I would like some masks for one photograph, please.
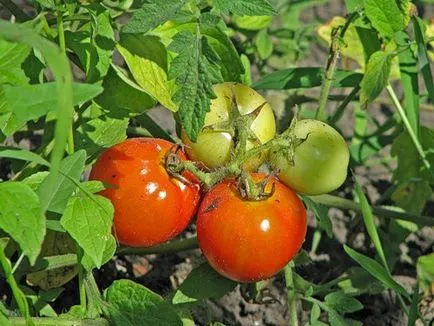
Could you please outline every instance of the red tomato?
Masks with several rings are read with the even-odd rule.
[[[271,197],[260,201],[246,201],[239,196],[234,180],[227,180],[213,187],[205,196],[199,208],[197,223],[197,233],[200,248],[212,267],[221,274],[230,279],[240,282],[252,282],[268,278],[280,271],[296,254],[300,249],[305,238],[307,227],[306,211],[302,202],[293,191],[274,178],[267,184],[266,191],[270,191],[274,182],[275,190]],[[254,177],[257,182],[266,177],[257,173]]]
[[[195,212],[200,200],[200,189],[193,177],[186,175],[195,185],[187,185],[174,178],[170,177],[165,169],[165,158],[166,154],[174,144],[164,140],[148,138],[131,138],[110,148],[101,155],[93,167],[90,175],[90,179],[103,181],[115,187],[106,189],[100,193],[111,200],[115,208],[114,221],[114,233],[120,243],[126,245],[136,247],[146,247],[158,244],[173,238],[185,229]],[[181,159],[186,159],[184,154],[180,153]]]

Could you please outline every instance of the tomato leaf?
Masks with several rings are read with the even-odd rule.
[[[403,295],[407,297],[408,295],[405,289],[391,277],[383,266],[379,263],[373,259],[361,254],[356,251],[345,245],[344,244],[344,249],[347,254],[364,268],[368,272],[373,276],[383,283],[387,288],[390,288]]]
[[[112,222],[114,211],[112,204],[108,199],[98,195],[92,195],[90,196],[72,197],[68,202],[67,206],[61,219],[61,224],[65,229],[80,246],[86,254],[90,256],[95,266],[99,268],[105,261],[105,257],[104,252],[106,247],[111,247],[113,243],[113,237],[111,233]]]
[[[197,136],[201,129],[204,123],[206,113],[210,111],[210,98],[216,98],[212,88],[212,79],[210,76],[209,60],[202,54],[203,43],[198,26],[195,33],[188,31],[182,31],[175,35],[172,42],[167,49],[178,54],[171,63],[169,74],[169,79],[175,79],[178,88],[173,96],[173,100],[179,105],[178,113],[185,131],[188,136],[192,141],[196,141]]]
[[[406,26],[406,20],[408,24],[406,16],[400,9],[398,5],[396,0],[363,0],[366,15],[369,19],[374,27],[383,37],[393,38],[394,33],[403,30]]]
[[[108,303],[107,309],[109,318],[114,325],[139,326],[145,325],[166,326],[180,326],[184,325],[171,305],[163,300],[163,298],[141,285],[129,280],[119,280],[114,282],[105,292],[105,297]]]
[[[39,155],[35,153],[23,149],[9,148],[1,148],[0,146],[0,157],[22,160],[37,163],[41,165],[49,167],[51,164]]]
[[[275,9],[272,6],[267,0],[239,0],[235,1],[229,0],[215,0],[214,5],[224,13],[227,14],[230,12],[237,15],[244,16],[260,16],[275,15],[276,13]]]
[[[325,296],[325,304],[329,307],[336,310],[341,313],[351,313],[363,309],[363,305],[356,299],[348,295],[341,291],[335,292],[329,294]]]
[[[225,278],[219,274],[206,263],[203,263],[192,271],[184,282],[180,286],[172,299],[172,303],[175,304],[192,303],[204,299],[211,298],[218,299],[228,292],[232,291],[236,287],[237,283]]]
[[[0,84],[6,83],[21,84],[26,84],[28,79],[21,68],[21,65],[29,54],[31,49],[30,47],[24,44],[13,43],[0,39]],[[1,105],[0,106],[0,112],[2,112]]]
[[[142,6],[138,10],[134,12],[133,16],[129,22],[122,28],[122,33],[145,33],[170,19],[172,17],[180,10],[184,3],[184,0],[155,0],[151,1],[147,0],[149,1],[144,2]]]
[[[61,172],[53,183],[48,177],[44,179],[39,187],[37,192],[41,201],[43,211],[47,210],[61,214],[62,214],[70,197],[76,188],[76,186],[70,179],[70,178],[78,182],[81,175],[84,169],[86,157],[86,154],[84,150],[80,150],[62,160],[61,162],[59,171]]]
[[[40,252],[42,243],[46,232],[45,225],[45,220],[38,196],[31,188],[23,183],[15,182],[0,183],[0,192],[1,196],[0,205],[0,228],[9,234],[20,246],[23,252],[29,259],[31,265],[34,264]]]
[[[168,82],[167,73],[168,66],[166,49],[158,37],[154,36],[137,35],[129,34],[122,34],[117,48],[125,60],[136,82],[147,93],[156,99],[164,106],[172,111],[176,111],[178,106],[171,100],[172,94],[173,82]]]
[[[129,112],[134,114],[143,112],[155,106],[156,102],[154,98],[147,94],[144,89],[128,78],[119,67],[112,65],[104,79],[102,85],[104,89],[103,93],[98,96],[94,101],[103,108],[115,112],[121,110],[128,110]]]
[[[361,105],[365,107],[375,99],[387,85],[391,71],[392,59],[393,58],[390,54],[383,51],[378,51],[371,55],[368,61],[365,74],[360,84],[361,88],[360,97],[360,101]]]
[[[430,289],[434,281],[434,253],[429,254],[424,256],[421,256],[418,258],[416,266],[418,278],[421,284],[422,289]]]
[[[257,33],[255,40],[255,44],[257,48],[258,52],[259,55],[262,60],[264,60],[271,56],[273,52],[273,44],[270,37],[265,29]]]

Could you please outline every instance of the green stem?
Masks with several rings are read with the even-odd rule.
[[[19,310],[24,317],[27,325],[33,325],[30,317],[28,304],[24,294],[19,287],[13,275],[10,263],[7,258],[4,252],[4,250],[0,245],[0,263],[5,274],[5,277],[10,286]]]
[[[171,253],[195,249],[198,247],[197,237],[190,237],[192,238],[175,240],[158,246],[146,248],[142,248],[122,247],[117,250],[117,255],[122,255],[137,254],[141,255],[152,254],[159,254],[171,252]]]
[[[430,164],[426,157],[425,153],[419,141],[417,136],[412,128],[403,108],[402,107],[390,83],[386,88],[394,104],[397,109],[400,116],[417,150],[425,166],[431,175],[432,177],[433,172]]]
[[[31,18],[18,6],[12,1],[10,0],[0,0],[0,3],[12,13],[15,17],[18,22],[24,22],[32,19]]]
[[[24,253],[21,253],[21,254],[15,264],[11,272],[12,274],[16,274],[15,273],[17,269],[20,265],[22,261],[25,256]]]
[[[323,121],[327,119],[326,107],[330,90],[332,85],[333,77],[341,50],[341,43],[345,34],[353,20],[355,20],[359,14],[354,11],[346,21],[345,25],[340,28],[337,28],[332,31],[331,39],[331,43],[329,51],[329,56],[326,68],[324,79],[322,86],[320,95],[319,104],[316,114],[316,119]]]
[[[434,218],[427,216],[421,216],[415,215],[400,211],[395,210],[388,208],[376,206],[372,206],[372,210],[374,214],[380,216],[388,218],[405,220],[413,222],[420,225],[430,226],[434,226]],[[338,208],[346,210],[352,210],[361,213],[361,208],[359,204],[353,201],[335,196],[326,194],[325,195],[313,196],[308,197],[317,203],[332,207]]]
[[[86,297],[86,289],[83,281],[84,279],[84,274],[85,272],[82,264],[81,263],[82,258],[84,253],[83,249],[77,244],[76,245],[77,256],[78,266],[78,283],[79,292],[80,304],[85,310],[87,306]]]
[[[313,239],[312,239],[311,254],[315,254],[321,240],[322,236],[322,232],[318,229],[314,231]]]
[[[288,303],[290,322],[290,326],[298,326],[297,305],[296,299],[295,288],[293,280],[293,275],[292,271],[293,265],[294,265],[292,261],[286,265],[284,269],[284,273],[286,285],[288,299]]]
[[[336,123],[341,117],[344,111],[347,106],[356,96],[360,89],[360,86],[356,86],[350,93],[349,95],[345,97],[345,98],[336,110],[334,115],[330,118],[329,123],[332,124]]]

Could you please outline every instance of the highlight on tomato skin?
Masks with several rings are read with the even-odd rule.
[[[196,224],[199,246],[211,266],[222,275],[237,282],[253,282],[269,278],[279,272],[289,261],[293,259],[303,244],[307,230],[307,217],[304,205],[295,192],[273,177],[267,184],[266,191],[270,191],[273,183],[275,188],[274,193],[267,199],[256,201],[247,201],[240,197],[234,180],[226,180],[213,187],[204,197],[198,211]],[[261,181],[266,176],[259,174],[254,174],[255,181]]]
[[[94,165],[90,174],[90,180],[98,180],[113,185],[100,193],[111,201],[115,209],[113,231],[119,243],[127,246],[138,247],[147,247],[156,245],[172,239],[186,228],[198,208],[200,197],[200,188],[196,179],[188,174],[183,175],[193,184],[186,184],[170,176],[165,169],[165,157],[174,145],[166,140],[151,138],[131,138],[104,151]],[[186,156],[181,151],[179,155],[180,159],[185,160]]]

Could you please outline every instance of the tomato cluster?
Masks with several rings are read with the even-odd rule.
[[[301,120],[281,135],[275,136],[275,121],[271,108],[262,96],[252,89],[236,83],[225,83],[215,86],[216,99],[212,101],[210,111],[206,117],[205,126],[195,143],[191,142],[183,131],[181,137],[185,145],[187,155],[173,144],[165,140],[150,138],[135,138],[129,139],[106,150],[99,158],[92,169],[90,179],[105,181],[107,187],[101,194],[112,200],[115,210],[113,231],[120,244],[136,247],[148,247],[168,241],[182,232],[197,213],[197,235],[200,248],[210,264],[222,275],[239,282],[252,282],[271,277],[283,268],[300,250],[307,231],[306,209],[297,194],[317,195],[337,189],[346,179],[349,156],[345,141],[336,130],[322,122],[314,120]],[[253,173],[266,160],[278,176]],[[199,174],[197,166],[206,167]],[[200,179],[205,174],[209,175],[208,179]],[[187,156],[191,159],[199,164],[187,160]]]

